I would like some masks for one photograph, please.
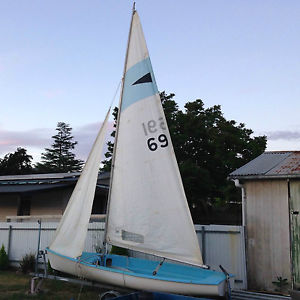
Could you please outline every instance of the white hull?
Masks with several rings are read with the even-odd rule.
[[[156,279],[146,278],[136,273],[133,275],[129,275],[124,272],[110,268],[97,266],[92,264],[85,263],[66,257],[55,254],[48,251],[49,260],[53,269],[57,270],[98,282],[119,287],[140,290],[152,291],[190,295],[222,296],[225,294],[225,280],[217,285],[202,284],[184,283],[176,281],[172,281]]]

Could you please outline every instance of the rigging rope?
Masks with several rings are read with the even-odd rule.
[[[111,107],[116,98],[117,95],[121,85],[122,81],[122,79],[121,79],[118,84],[115,92],[110,104],[110,108]]]

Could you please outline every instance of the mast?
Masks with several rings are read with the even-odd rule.
[[[110,181],[108,198],[106,212],[106,221],[105,228],[103,244],[108,244],[107,241],[107,232],[109,215],[109,211],[111,196],[112,185],[113,179],[113,173],[115,161],[115,154],[117,147],[118,134],[119,128],[119,124],[121,111],[124,88],[125,75],[127,67],[128,52],[130,41],[132,29],[133,18],[136,11],[135,6],[135,2],[133,2],[132,13],[129,31],[126,50],[125,60],[123,72],[122,81],[121,93],[119,101],[118,112],[116,127],[116,131],[114,145],[112,159],[110,175]]]

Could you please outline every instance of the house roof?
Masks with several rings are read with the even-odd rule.
[[[280,151],[278,152],[272,151],[268,152],[265,152],[251,161],[246,164],[233,172],[229,174],[229,179],[256,179],[279,178],[300,178],[300,151]]]
[[[74,186],[78,179],[81,173],[79,172],[72,173],[62,173],[40,174],[18,175],[0,176],[0,193],[18,193],[29,192],[59,188],[71,186]],[[105,172],[106,173],[99,173],[97,183],[97,189],[108,189],[109,173]]]

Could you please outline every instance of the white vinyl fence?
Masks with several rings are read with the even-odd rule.
[[[247,289],[246,267],[244,239],[244,228],[240,226],[214,225],[195,225],[195,227],[202,253],[204,263],[213,269],[220,270],[218,265],[221,265],[230,273],[235,275],[235,289]],[[37,254],[39,234],[39,224],[36,222],[7,222],[9,223],[0,222],[0,247],[3,243],[9,256],[10,262],[15,264],[20,262],[25,254],[33,253]],[[89,223],[87,239],[86,240],[85,251],[94,252],[98,250],[102,245],[104,233],[105,223],[101,222]],[[45,222],[41,224],[40,244],[39,249],[43,250],[49,245],[54,236],[58,222]],[[130,256],[141,257],[147,257],[151,259],[157,258],[131,251]]]

